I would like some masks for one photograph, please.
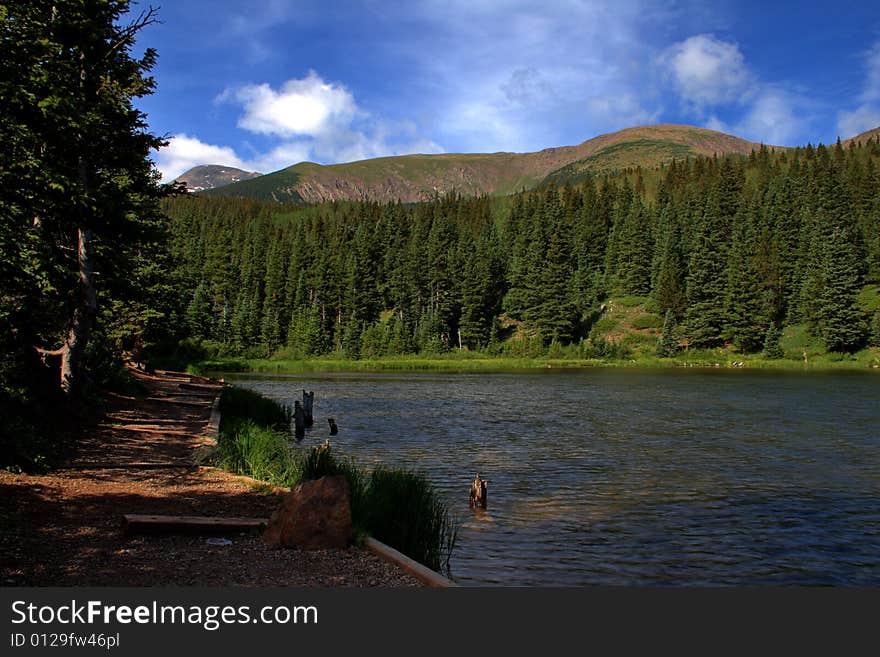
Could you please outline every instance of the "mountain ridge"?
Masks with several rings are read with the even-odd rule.
[[[710,129],[678,124],[659,124],[633,127],[595,137],[573,146],[553,147],[534,152],[414,154],[375,158],[347,163],[326,165],[302,162],[271,173],[204,191],[206,195],[247,197],[268,200],[310,203],[338,200],[359,200],[417,202],[454,191],[466,195],[501,195],[535,187],[546,181],[560,183],[579,180],[593,172],[606,172],[638,166],[651,167],[676,159],[737,153],[745,155],[760,148],[762,144]],[[878,132],[879,128],[848,140],[864,140]],[[774,150],[788,147],[766,145]]]
[[[868,130],[857,135],[842,142],[842,146],[846,147],[852,144],[859,144],[872,139],[876,142],[880,139],[880,125],[878,127]]]

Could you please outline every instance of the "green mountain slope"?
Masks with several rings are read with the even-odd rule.
[[[575,146],[552,148],[532,153],[450,154],[387,157],[326,166],[312,163],[301,163],[279,171],[205,192],[209,195],[248,197],[257,199],[314,203],[331,200],[366,200],[415,202],[454,191],[466,195],[496,195],[535,187],[545,180],[563,181],[583,176],[586,171],[605,171],[637,166],[648,167],[690,156],[735,153],[747,154],[760,145],[724,133],[690,126],[672,125],[656,125],[632,128],[594,138]]]

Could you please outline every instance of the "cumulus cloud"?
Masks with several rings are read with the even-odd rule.
[[[710,34],[698,34],[666,48],[657,60],[667,79],[671,79],[675,90],[685,109],[697,118],[705,127],[740,136],[753,141],[776,145],[789,145],[808,129],[811,115],[809,99],[782,83],[764,81],[749,67],[743,54],[736,43],[722,40]]]
[[[308,145],[294,142],[286,142],[278,145],[272,148],[268,152],[256,154],[252,161],[252,165],[255,170],[262,172],[273,172],[297,163],[314,159]]]
[[[720,40],[709,34],[700,34],[673,45],[662,55],[661,60],[672,76],[677,89],[683,99],[699,108],[737,100],[754,82],[754,77],[745,65],[745,60],[737,44]]]
[[[162,173],[165,181],[171,180],[193,166],[204,164],[218,164],[267,173],[305,161],[312,161],[328,164],[353,161],[383,156],[417,153],[440,153],[445,150],[437,143],[420,135],[415,124],[410,121],[377,121],[359,108],[353,95],[341,84],[325,82],[316,72],[310,71],[305,78],[288,80],[275,90],[268,84],[254,84],[226,90],[215,101],[240,105],[242,112],[238,120],[238,126],[249,132],[266,138],[269,143],[268,150],[253,149],[250,158],[241,157],[232,148],[204,143],[194,136],[183,134],[171,138],[168,146],[160,150],[156,157],[157,167]]]
[[[251,85],[224,92],[218,100],[234,100],[242,105],[244,112],[238,122],[238,126],[255,133],[287,137],[303,136],[320,137],[348,126],[359,113],[353,96],[344,86],[326,82],[313,71],[304,78],[288,80],[276,91],[267,84]]]
[[[789,145],[808,128],[804,113],[797,111],[800,99],[782,89],[777,89],[767,85],[762,88],[760,93],[749,106],[745,114],[737,121],[732,124],[726,123],[715,115],[711,116],[706,124],[708,128],[738,135],[753,141],[771,145]]]
[[[853,110],[849,111],[844,110],[838,113],[838,127],[839,135],[844,138],[849,138],[871,129],[880,126],[880,42],[878,40],[866,54],[866,77],[863,89],[859,97],[861,104]]]
[[[326,81],[313,70],[305,78],[287,80],[277,89],[266,83],[249,85],[226,90],[217,98],[217,102],[232,102],[241,106],[242,111],[237,125],[250,133],[283,139],[271,152],[258,156],[257,161],[267,170],[307,160],[329,163],[347,162],[388,155],[443,152],[442,147],[435,142],[419,136],[413,124],[405,121],[392,123],[375,120],[358,106],[353,94],[342,84]]]
[[[163,177],[163,181],[169,182],[192,167],[207,164],[215,164],[247,169],[249,165],[238,157],[232,148],[204,143],[197,138],[184,134],[170,138],[168,146],[159,150],[156,159],[156,164]]]

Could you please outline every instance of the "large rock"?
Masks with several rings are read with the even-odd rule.
[[[353,536],[349,489],[345,476],[339,475],[298,483],[283,499],[280,508],[274,512],[264,533],[264,540],[271,547],[297,547],[303,549],[345,548]]]

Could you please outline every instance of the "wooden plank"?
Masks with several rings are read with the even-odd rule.
[[[128,534],[143,533],[164,533],[205,534],[228,533],[261,530],[269,523],[267,518],[217,517],[125,514],[122,521],[123,531]]]
[[[203,408],[210,407],[212,403],[212,399],[208,396],[201,398],[205,401],[191,401],[177,397],[164,397],[152,396],[146,398],[146,401],[152,402],[167,403],[189,407]]]
[[[365,547],[387,561],[398,566],[423,583],[430,587],[458,587],[458,584],[421,564],[391,547],[369,536],[365,541]]]
[[[182,382],[177,384],[180,389],[206,393],[215,394],[223,389],[223,384],[218,383],[212,384],[192,383]]]

